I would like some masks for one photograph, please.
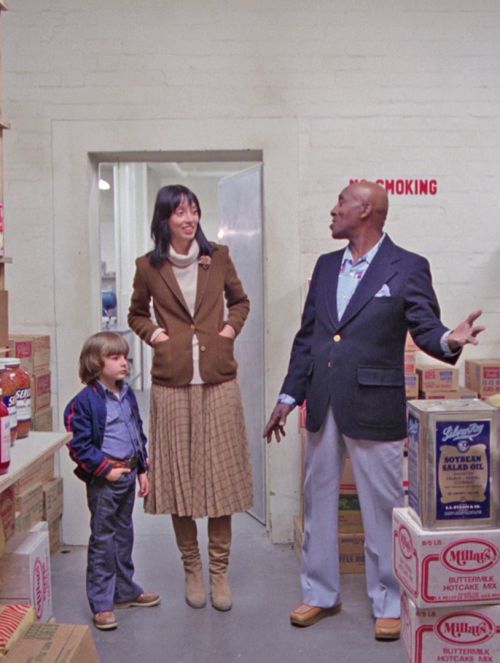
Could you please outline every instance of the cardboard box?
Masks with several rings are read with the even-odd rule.
[[[404,369],[405,373],[415,374],[416,369],[416,355],[414,350],[405,350],[404,355]]]
[[[407,399],[414,399],[418,397],[418,378],[416,372],[414,373],[405,373],[405,390]]]
[[[458,369],[450,367],[430,366],[417,365],[416,370],[418,377],[419,390],[424,392],[428,390],[454,390],[458,389],[459,373]]]
[[[49,542],[50,550],[51,554],[58,551],[61,546],[61,530],[62,516],[60,515],[53,520],[48,523]]]
[[[475,391],[467,387],[459,386],[459,398],[478,398],[478,393]]]
[[[42,372],[37,372],[32,375],[32,416],[35,415],[44,409],[50,407],[51,401],[51,374],[49,370],[45,370]]]
[[[306,429],[306,418],[307,414],[306,409],[306,401],[304,401],[299,407],[298,409],[299,413],[298,421],[299,429],[300,430]]]
[[[44,483],[42,487],[43,491],[43,519],[50,522],[63,513],[63,478],[56,478]]]
[[[405,344],[405,351],[411,351],[415,352],[419,349],[418,347],[413,340],[413,339],[410,334],[411,333],[407,333]]]
[[[11,649],[4,659],[5,663],[52,663],[56,662],[65,663],[99,663],[99,659],[89,627],[85,625],[61,624],[32,624]]]
[[[360,508],[359,499],[357,495],[340,494],[339,499],[339,533],[363,533],[363,523]]]
[[[339,533],[339,555],[340,573],[345,574],[360,573],[364,572],[365,567],[364,546],[364,533]],[[303,520],[301,516],[294,516],[294,550],[299,562],[301,558],[303,535]]]
[[[49,522],[44,520],[37,523],[29,532],[41,532],[39,531],[47,532],[49,537],[49,542],[50,552],[52,553],[57,551],[61,545],[60,530],[62,520],[62,516],[57,516],[53,521]]]
[[[10,487],[0,493],[0,519],[2,523],[5,538],[6,542],[15,532],[15,493],[13,487]]]
[[[486,396],[500,392],[500,359],[485,359],[465,360],[465,385],[476,392],[481,397]]]
[[[35,613],[31,606],[20,604],[4,604],[0,606],[0,657],[4,656],[14,645],[15,643],[35,620]]]
[[[21,364],[31,376],[37,372],[48,372],[50,368],[50,337],[46,335],[11,335],[9,339],[10,356],[17,357],[21,360]]]
[[[347,495],[357,495],[357,490],[353,471],[352,466],[352,462],[349,456],[346,454],[344,461],[344,466],[342,475],[340,483],[340,493]]]
[[[8,294],[7,290],[0,290],[0,347],[7,347],[9,339],[8,338]]]
[[[429,389],[424,391],[419,391],[418,399],[427,399],[425,400],[434,399],[442,400],[447,399],[452,399],[452,400],[460,398],[460,393],[458,389],[451,390],[443,389]]]
[[[417,523],[407,509],[398,508],[393,510],[393,562],[394,574],[404,589],[418,607],[488,604],[500,603],[500,529],[485,530],[441,531],[424,529]]]
[[[6,552],[0,560],[0,573],[3,582],[0,588],[0,598],[5,599],[13,603],[28,603],[34,607],[37,621],[46,622],[52,617],[52,597],[49,544],[48,531],[34,531],[27,534],[16,533],[6,545]]]
[[[37,431],[42,431],[49,432],[53,430],[53,411],[52,407],[47,407],[42,409],[35,413],[32,417],[32,430]]]
[[[15,501],[16,515],[16,531],[25,532],[29,530],[38,522],[43,519],[44,499],[43,488],[42,484],[38,483],[32,486],[21,493],[17,493]]]
[[[401,636],[408,663],[442,663],[446,662],[493,663],[500,661],[500,605],[490,606],[477,605],[469,607],[439,608],[417,608],[407,594],[402,595]]]
[[[364,533],[339,533],[339,550],[340,572],[342,574],[364,573],[365,567]]]
[[[54,474],[54,455],[51,454],[36,463],[32,463],[27,469],[23,475],[15,485],[15,494],[24,492],[37,483],[42,483],[53,478]]]
[[[6,544],[5,536],[2,523],[0,519],[0,557],[4,555],[5,549],[5,542]],[[1,582],[1,577],[0,579],[0,584]]]

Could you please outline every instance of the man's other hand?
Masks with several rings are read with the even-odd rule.
[[[267,443],[271,443],[273,431],[277,442],[280,442],[281,436],[285,437],[285,425],[287,417],[293,407],[284,403],[277,403],[265,428],[262,436],[267,439]]]

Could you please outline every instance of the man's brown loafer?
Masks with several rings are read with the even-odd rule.
[[[375,621],[375,640],[398,640],[400,637],[400,618],[377,618]]]
[[[329,608],[317,607],[302,603],[293,610],[290,614],[290,623],[296,626],[306,627],[314,624],[325,617],[337,614],[341,609],[341,605],[340,603],[335,606]]]
[[[117,628],[118,623],[114,614],[112,611],[102,611],[94,614],[93,618],[93,622],[96,628],[100,630],[112,630]]]

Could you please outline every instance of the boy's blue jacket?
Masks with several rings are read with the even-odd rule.
[[[93,382],[80,391],[67,405],[64,412],[64,421],[66,429],[74,435],[68,445],[71,458],[78,464],[74,472],[79,478],[87,482],[94,476],[105,476],[111,471],[112,466],[101,450],[103,441],[106,421],[106,407],[104,390],[98,382]],[[140,436],[141,448],[139,452],[138,467],[139,474],[147,471],[146,437],[143,431],[143,426],[136,398],[133,391],[129,386],[124,397],[128,399],[135,422]]]

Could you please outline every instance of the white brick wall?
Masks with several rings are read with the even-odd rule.
[[[7,250],[16,259],[8,271],[12,327],[56,333],[54,290],[61,256],[54,252],[57,206],[62,202],[54,199],[53,166],[61,170],[53,136],[62,122],[95,122],[96,129],[111,120],[110,145],[129,122],[140,120],[143,129],[132,138],[136,147],[156,145],[151,122],[184,121],[178,144],[189,149],[229,149],[236,140],[210,130],[212,122],[253,120],[241,147],[264,148],[263,123],[271,119],[295,124],[295,160],[288,165],[297,182],[294,192],[275,175],[271,176],[273,153],[264,151],[266,200],[266,249],[269,262],[286,250],[290,269],[287,279],[272,284],[268,274],[268,406],[272,403],[285,369],[289,343],[300,306],[302,287],[319,253],[334,248],[328,228],[330,210],[338,192],[351,177],[438,178],[438,196],[393,197],[387,229],[396,241],[429,257],[446,322],[452,325],[472,309],[482,305],[487,329],[481,347],[468,349],[467,355],[500,354],[499,256],[500,89],[498,77],[500,10],[497,0],[401,0],[322,0],[306,3],[302,0],[141,0],[50,0],[11,0],[3,21],[5,115],[13,123],[5,144],[5,189]],[[291,445],[286,450],[270,451],[270,485],[276,510],[270,514],[273,525],[297,506],[297,494],[292,485],[282,485],[274,464],[281,469],[285,453],[295,473],[297,460]],[[78,271],[79,298],[87,305],[87,212],[79,202],[70,219],[81,246],[66,247]],[[58,354],[56,387],[63,401],[69,388],[62,385],[63,373],[73,369],[74,357]],[[76,293],[67,291],[57,303],[57,311],[71,310],[71,299]],[[296,209],[283,222],[284,196]],[[286,302],[282,320],[270,313]],[[193,133],[204,136],[197,147],[190,144]],[[81,172],[68,161],[68,178]]]

